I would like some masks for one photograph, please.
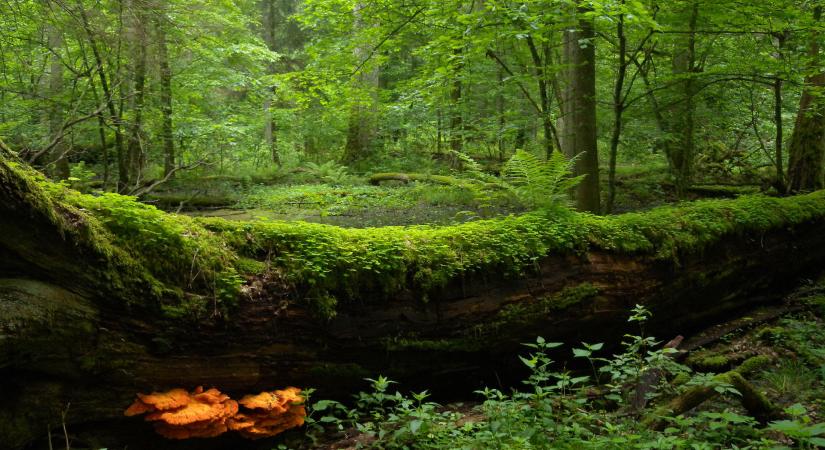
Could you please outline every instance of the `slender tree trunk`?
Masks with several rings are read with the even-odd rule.
[[[821,98],[822,92],[825,87],[825,72],[820,72],[806,78],[794,129],[791,138],[789,149],[788,188],[791,192],[801,192],[822,189],[825,185],[825,101]],[[814,32],[809,43],[809,50],[810,64],[817,64],[820,49],[819,40],[819,33]],[[821,20],[822,7],[817,5],[814,10],[814,19],[817,23]]]
[[[58,143],[52,147],[49,159],[50,171],[55,179],[69,179],[70,171],[67,156],[66,157],[67,147],[64,139],[60,136],[63,132],[64,116],[59,98],[63,90],[63,78],[64,74],[63,65],[59,55],[63,40],[61,32],[56,25],[48,25],[48,34],[49,46],[52,51],[50,58],[49,89],[51,100],[51,105],[48,112],[49,133],[51,139],[59,139]]]
[[[175,166],[175,152],[173,132],[173,121],[172,116],[173,112],[172,99],[172,75],[169,62],[166,35],[164,24],[160,18],[156,18],[155,23],[158,52],[158,57],[160,85],[160,108],[162,116],[161,137],[163,143],[164,155],[164,175],[169,175],[173,170]]]
[[[554,138],[552,121],[550,113],[550,99],[548,91],[548,85],[544,69],[544,62],[532,37],[528,35],[526,41],[528,45],[534,66],[534,70],[539,92],[540,100],[540,110],[544,140],[544,145],[545,155],[548,159],[552,155]]]
[[[130,5],[130,41],[133,61],[132,74],[133,78],[132,101],[132,120],[129,132],[128,153],[130,179],[136,186],[141,180],[145,157],[142,144],[143,124],[143,112],[145,96],[146,82],[147,50],[147,40],[145,19],[142,4],[137,0],[131,0]]]
[[[580,8],[577,12],[577,28],[566,30],[564,48],[565,62],[568,66],[563,125],[565,129],[564,136],[565,153],[572,157],[576,157],[575,170],[577,175],[586,175],[576,190],[576,204],[579,209],[596,213],[600,212],[600,199],[596,125],[596,103],[594,30],[592,20],[583,18],[582,13],[586,11]]]
[[[436,154],[441,155],[442,153],[442,131],[443,127],[442,122],[442,110],[440,106],[437,110],[436,135]]]
[[[88,16],[81,1],[77,2],[79,12],[85,32],[89,40],[97,67],[96,71],[98,75],[104,95],[111,122],[114,129],[116,154],[118,165],[118,192],[124,191],[129,182],[128,169],[126,162],[122,132],[121,127],[121,119],[116,108],[112,91],[104,67],[104,62],[97,44],[97,40],[89,24]]]
[[[281,164],[277,143],[277,123],[274,115],[272,111],[273,107],[273,97],[277,94],[274,85],[266,91],[263,105],[264,117],[264,137],[265,143],[270,152],[270,156],[273,163],[277,165]],[[275,30],[277,18],[277,0],[261,0],[263,39],[269,50],[274,51],[278,50],[278,44],[276,39]],[[270,63],[268,69],[269,74],[275,74],[277,71],[274,63]]]
[[[783,164],[783,130],[782,107],[782,79],[777,76],[774,80],[774,119],[776,131],[775,138],[775,159],[776,175],[775,185],[780,193],[784,193],[786,189],[785,182]]]
[[[606,209],[606,213],[613,213],[616,190],[616,167],[618,148],[623,124],[622,117],[625,107],[623,99],[624,84],[628,67],[626,51],[627,41],[624,31],[624,22],[625,18],[624,14],[620,14],[618,19],[617,30],[619,60],[617,77],[615,82],[613,95],[614,123],[611,137],[609,155],[608,188],[608,195]],[[620,3],[624,5],[624,0]]]
[[[504,88],[504,71],[499,67],[497,73],[498,88],[496,95],[496,105],[498,118],[497,147],[499,161],[503,161],[505,152],[505,142],[504,138],[506,125],[505,108],[505,101],[503,92]]]
[[[454,73],[450,91],[450,96],[452,112],[450,120],[450,147],[453,151],[460,152],[463,150],[463,121],[461,104],[462,98],[462,86],[463,58],[463,51],[460,47],[453,51],[456,62],[453,73]]]

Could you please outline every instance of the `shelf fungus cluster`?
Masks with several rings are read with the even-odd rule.
[[[146,414],[145,420],[154,423],[155,430],[161,435],[170,439],[204,438],[217,436],[229,431],[236,431],[244,437],[254,439],[274,436],[288,429],[303,425],[306,414],[300,389],[291,387],[281,390],[245,396],[238,402],[214,388],[204,391],[201,386],[191,392],[178,388],[165,392],[155,392],[151,394],[137,394],[138,399],[123,412],[127,416]],[[245,409],[240,411],[239,403]]]
[[[285,430],[303,425],[306,412],[300,394],[300,389],[290,387],[283,390],[277,390],[273,392],[265,392],[255,395],[248,395],[242,398],[238,403],[247,410],[239,413],[228,422],[231,430],[237,431],[244,437],[254,439],[277,435]]]

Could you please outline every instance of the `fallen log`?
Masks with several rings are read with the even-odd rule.
[[[318,395],[344,397],[366,387],[362,378],[384,373],[412,388],[429,388],[444,396],[513,381],[522,375],[515,358],[521,343],[540,335],[553,340],[615,342],[625,331],[627,311],[638,302],[654,311],[650,332],[689,334],[695,328],[739,309],[778,298],[801,277],[818,270],[825,259],[825,196],[822,192],[786,199],[758,197],[708,202],[607,218],[568,213],[550,217],[532,214],[440,228],[422,227],[353,230],[303,223],[235,223],[174,217],[118,196],[85,196],[48,184],[7,154],[0,157],[0,407],[0,449],[14,449],[45,442],[47,428],[58,429],[62,419],[74,438],[91,446],[166,447],[144,423],[121,417],[136,393],[173,388],[216,387],[232,396],[292,385],[318,388]],[[198,448],[243,448],[243,444],[217,439]]]
[[[726,384],[734,388],[737,392],[742,405],[749,414],[763,424],[782,417],[782,411],[743,377],[748,374],[751,365],[746,362],[739,369],[716,375],[713,379],[714,382]],[[712,385],[700,385],[691,387],[681,394],[660,407],[643,419],[643,423],[653,429],[662,430],[667,424],[666,418],[679,416],[716,397],[721,394]]]

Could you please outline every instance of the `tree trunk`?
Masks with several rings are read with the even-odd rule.
[[[378,67],[361,67],[355,76],[356,80],[355,85],[357,98],[353,99],[354,104],[351,108],[343,162],[349,163],[364,159],[369,156],[374,145],[375,133],[375,117],[378,104],[379,72]],[[370,48],[365,45],[360,45],[354,50],[355,60],[358,64],[367,65],[370,52]],[[365,26],[361,11],[364,7],[363,2],[357,2],[354,10],[355,20],[355,31]]]
[[[280,157],[277,147],[277,124],[272,110],[273,104],[273,97],[277,94],[274,85],[265,91],[265,97],[263,105],[264,115],[264,137],[265,143],[270,152],[270,156],[273,163],[280,166]],[[276,51],[278,47],[276,40],[275,33],[277,10],[276,0],[261,0],[263,40],[270,51]],[[267,71],[271,74],[276,74],[275,63],[270,63]]]
[[[118,192],[124,191],[129,183],[129,176],[123,140],[121,118],[116,108],[112,89],[109,84],[109,80],[106,73],[104,61],[99,50],[97,40],[91,28],[86,11],[82,2],[77,2],[80,17],[97,65],[96,69],[101,85],[110,119],[114,128],[116,155],[118,166]]]
[[[567,71],[567,82],[563,112],[563,125],[564,129],[562,141],[566,147],[565,152],[569,157],[576,157],[575,166],[576,175],[585,175],[584,179],[576,189],[576,205],[580,210],[598,213],[600,209],[600,195],[596,128],[595,37],[592,20],[579,17],[585,10],[577,10],[577,28],[565,30],[564,54]]]
[[[825,188],[825,102],[822,98],[822,91],[825,87],[825,71],[806,78],[794,129],[791,138],[789,149],[788,188],[790,192],[802,192]],[[809,45],[809,64],[817,65],[820,50],[819,39],[819,33],[813,32]],[[821,20],[822,7],[817,5],[814,10],[814,19],[817,23]]]
[[[615,179],[618,148],[623,124],[622,117],[625,108],[624,101],[624,84],[628,67],[626,51],[627,41],[624,31],[624,23],[625,15],[620,13],[617,24],[618,52],[619,61],[616,81],[614,86],[613,99],[614,124],[611,136],[609,155],[608,190],[608,195],[606,209],[606,213],[613,213],[616,190],[616,184]],[[621,5],[624,5],[624,0],[621,0]]]
[[[346,398],[367,387],[362,378],[383,374],[402,382],[401,390],[429,388],[442,397],[468,394],[483,386],[514,385],[524,374],[514,361],[521,344],[538,336],[573,343],[584,341],[618,342],[627,330],[627,313],[635,303],[646,305],[653,311],[650,334],[689,334],[693,329],[757,303],[774,300],[825,264],[825,216],[804,223],[729,234],[698,253],[682,255],[678,261],[592,249],[586,253],[550,256],[538,259],[534,274],[513,280],[496,271],[457,279],[425,301],[412,290],[378,302],[368,291],[338,306],[338,316],[329,320],[314,316],[295,295],[302,290],[271,279],[250,279],[230,319],[194,322],[160,317],[147,272],[115,258],[84,213],[51,201],[29,177],[23,177],[0,154],[0,318],[0,380],[4,402],[0,403],[0,449],[44,448],[48,424],[59,424],[68,404],[66,427],[77,442],[86,442],[90,448],[181,448],[157,437],[145,422],[121,416],[136,393],[175,387],[214,386],[233,396],[290,385],[319,388],[316,396]],[[198,442],[198,448],[249,448],[229,437]]]
[[[160,89],[160,108],[162,117],[161,132],[161,138],[163,143],[164,159],[164,175],[168,175],[175,169],[175,152],[173,131],[172,80],[172,74],[169,62],[165,24],[160,16],[155,19],[155,28],[157,41]]]
[[[49,89],[51,104],[48,110],[48,119],[50,139],[59,139],[58,143],[54,145],[49,156],[50,171],[55,179],[67,179],[70,175],[70,170],[67,155],[68,148],[65,142],[65,137],[61,136],[64,132],[63,127],[64,120],[63,107],[60,97],[63,92],[63,64],[59,56],[63,40],[62,34],[56,25],[48,25],[48,33],[49,47],[52,52],[50,56]]]
[[[544,69],[545,63],[539,53],[532,36],[528,35],[526,39],[533,63],[535,67],[534,70],[540,97],[540,110],[544,139],[544,143],[545,157],[549,159],[552,154],[554,146],[554,137],[552,119],[550,112],[550,98],[548,90],[548,85]]]
[[[696,94],[694,75],[696,71],[696,36],[695,32],[699,13],[698,4],[695,0],[691,0],[689,13],[688,30],[684,42],[680,42],[672,60],[673,74],[683,78],[678,84],[682,99],[673,106],[671,114],[671,130],[677,137],[671,140],[666,147],[670,164],[675,180],[676,193],[679,198],[683,199],[691,183],[693,164],[695,156],[694,129],[694,117],[695,113],[694,98]]]
[[[774,121],[776,130],[775,135],[775,145],[774,154],[776,173],[775,187],[781,193],[785,193],[787,189],[783,166],[783,120],[782,116],[783,104],[783,79],[777,75],[774,79],[773,89],[774,95]],[[783,53],[786,40],[788,36],[788,32],[781,32],[774,35],[774,41],[777,48],[775,59],[781,61],[784,57]]]
[[[450,88],[451,113],[450,122],[450,149],[456,152],[463,152],[463,135],[462,94],[463,51],[461,48],[457,48],[452,52],[456,61],[453,68],[453,78]]]
[[[127,148],[128,160],[129,179],[136,188],[141,181],[145,158],[143,144],[143,112],[145,96],[146,82],[147,50],[147,39],[145,19],[143,10],[144,6],[137,0],[131,0],[129,4],[130,28],[129,33],[133,64],[132,69],[133,84],[131,102],[132,115]]]

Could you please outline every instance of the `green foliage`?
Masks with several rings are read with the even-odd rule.
[[[532,213],[440,227],[424,226],[347,229],[311,223],[269,221],[233,222],[217,219],[194,219],[165,213],[117,194],[83,195],[56,184],[40,181],[53,200],[85,210],[104,226],[117,248],[124,250],[171,290],[182,289],[200,293],[213,312],[222,310],[231,291],[240,284],[234,264],[239,256],[268,262],[283,271],[288,281],[304,289],[304,298],[325,316],[332,316],[338,303],[371,291],[373,302],[411,288],[425,301],[430,294],[456,280],[476,274],[495,273],[514,278],[534,269],[536,262],[547,255],[583,252],[593,248],[629,254],[644,254],[668,260],[695,253],[733,234],[759,235],[773,229],[804,224],[821,216],[825,210],[825,192],[783,199],[751,195],[734,200],[712,200],[611,217],[600,217],[563,211]]]
[[[629,402],[644,373],[658,373],[662,383],[650,387],[649,400],[655,403],[660,396],[672,395],[691,386],[711,387],[725,397],[735,398],[740,395],[724,378],[713,374],[695,374],[687,385],[680,386],[669,383],[672,375],[688,374],[689,370],[673,362],[667,350],[658,347],[654,339],[639,335],[627,335],[623,352],[610,358],[598,356],[603,344],[583,344],[583,348],[573,348],[573,356],[591,359],[595,377],[571,373],[554,362],[550,354],[559,354],[560,343],[548,342],[541,337],[526,345],[531,352],[519,358],[528,371],[523,390],[503,391],[487,388],[477,391],[483,402],[470,407],[460,404],[443,407],[427,401],[427,391],[406,395],[390,391],[393,382],[385,377],[369,379],[373,392],[357,394],[352,408],[326,399],[310,405],[310,436],[315,443],[319,434],[327,430],[343,432],[367,448],[394,449],[482,449],[588,449],[619,448],[650,449],[783,448],[780,443],[793,439],[796,448],[806,449],[821,446],[825,428],[799,403],[785,409],[790,419],[772,422],[766,427],[723,401],[699,408],[691,413],[669,418],[661,432],[650,428],[635,413],[645,416],[650,411],[633,411]],[[642,329],[651,313],[638,305],[631,313],[629,321]],[[602,379],[609,393],[601,400],[602,389],[591,384]]]
[[[90,214],[106,230],[106,239],[111,240],[112,244],[138,262],[153,278],[163,284],[169,303],[162,305],[167,315],[196,317],[205,314],[226,314],[237,298],[242,281],[233,264],[237,257],[231,249],[218,237],[189,217],[168,214],[158,210],[154,207],[137,202],[135,198],[112,193],[105,193],[98,195],[81,194],[62,185],[42,180],[38,183],[53,201],[72,206]],[[195,295],[184,299],[183,290]]]
[[[519,150],[507,161],[502,170],[502,177],[505,182],[505,186],[515,194],[518,199],[530,209],[549,209],[563,205],[568,205],[570,201],[570,191],[582,180],[584,176],[573,176],[573,160],[569,160],[560,152],[553,152],[549,159],[544,161],[523,150]]]
[[[333,185],[340,185],[349,184],[352,180],[352,178],[348,171],[347,167],[336,163],[337,162],[331,160],[321,164],[317,164],[313,162],[307,162],[305,168],[310,176],[316,181]]]

